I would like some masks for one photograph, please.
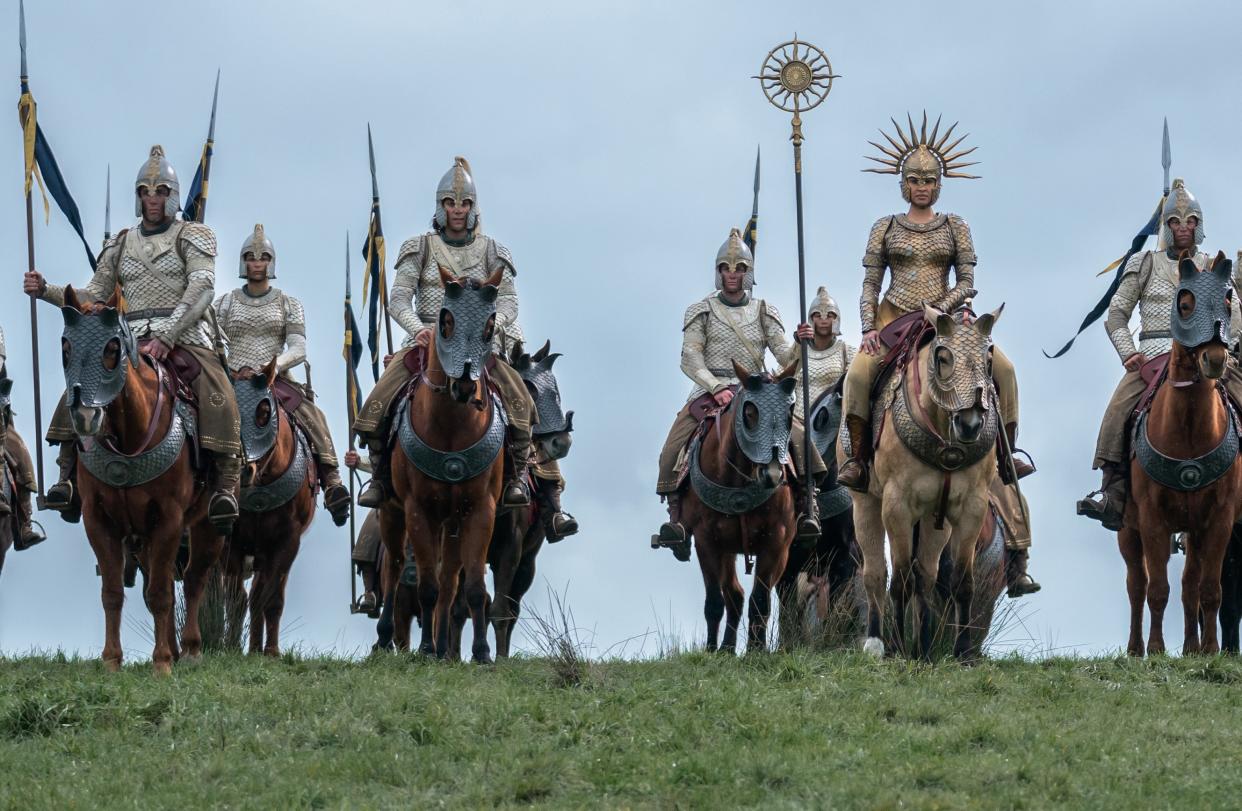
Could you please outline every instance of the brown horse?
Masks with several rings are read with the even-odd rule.
[[[241,437],[246,460],[256,470],[250,484],[241,489],[240,515],[229,542],[225,592],[236,596],[228,603],[240,606],[244,557],[252,555],[254,576],[249,593],[249,652],[280,656],[279,635],[289,573],[300,547],[300,540],[314,518],[316,495],[316,467],[308,443],[274,393],[278,374],[275,358],[262,370],[234,381],[242,423]]]
[[[1242,506],[1242,466],[1238,462],[1238,431],[1236,419],[1220,381],[1229,372],[1230,310],[1232,263],[1219,254],[1211,269],[1200,273],[1191,260],[1182,258],[1179,268],[1179,284],[1172,311],[1173,343],[1165,378],[1146,413],[1139,415],[1134,434],[1134,458],[1131,464],[1132,494],[1117,541],[1126,565],[1131,618],[1128,652],[1135,657],[1144,655],[1142,628],[1144,597],[1152,617],[1146,652],[1155,655],[1165,651],[1162,624],[1170,590],[1167,569],[1173,532],[1186,532],[1186,562],[1181,583],[1185,631],[1183,653],[1218,653],[1217,617],[1222,598],[1222,568],[1234,523]]]
[[[125,319],[125,302],[118,290],[103,304],[82,304],[71,286],[64,291],[62,351],[69,411],[76,434],[90,443],[82,448],[77,462],[84,526],[100,568],[106,627],[102,658],[107,669],[118,670],[122,660],[120,633],[126,555],[134,549],[147,575],[145,599],[154,621],[154,672],[167,676],[178,653],[174,617],[174,566],[184,527],[190,528],[191,554],[184,581],[186,615],[181,640],[187,656],[197,657],[202,653],[198,613],[207,574],[219,557],[223,541],[207,519],[208,490],[191,463],[192,443],[187,435],[194,418],[190,408],[177,399],[166,368],[141,354]]]
[[[755,556],[754,581],[749,604],[748,651],[766,651],[772,589],[783,574],[796,528],[792,490],[786,473],[796,362],[776,376],[749,373],[734,361],[734,374],[743,384],[734,398],[715,418],[714,425],[694,440],[689,450],[690,482],[682,506],[683,524],[693,538],[706,590],[704,610],[708,633],[707,650],[716,651],[722,615],[727,625],[718,649],[728,652],[734,651],[745,594],[736,574],[737,555]]]
[[[401,451],[392,453],[392,477],[398,509],[381,510],[381,528],[387,553],[383,591],[395,597],[394,638],[399,648],[409,648],[412,607],[396,587],[411,556],[418,574],[417,589],[422,629],[420,651],[446,658],[452,650],[452,608],[463,574],[465,598],[473,623],[472,660],[484,663],[492,662],[487,636],[488,596],[485,581],[487,557],[504,475],[504,426],[498,404],[487,385],[485,366],[490,357],[495,323],[495,302],[503,272],[498,270],[483,282],[461,280],[440,268],[446,298],[427,351],[425,367],[401,405],[395,420]]]

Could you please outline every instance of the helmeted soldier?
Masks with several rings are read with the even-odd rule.
[[[215,234],[206,225],[177,219],[180,203],[178,178],[160,146],[155,145],[139,171],[135,182],[135,213],[141,218],[136,224],[115,234],[101,252],[95,274],[78,295],[100,304],[118,289],[128,304],[125,316],[140,345],[140,352],[158,363],[180,352],[189,365],[201,369],[190,384],[197,398],[199,441],[214,476],[208,515],[216,530],[227,535],[238,515],[237,493],[241,464],[240,422],[236,402],[210,317],[217,249]],[[63,396],[55,409],[47,434],[49,444],[59,444],[60,480],[46,493],[46,504],[72,522],[80,519],[80,503],[74,482],[77,456],[77,440]],[[63,306],[64,286],[48,284],[41,274],[32,270],[25,275],[24,289],[57,306]]]
[[[709,407],[725,407],[732,400],[738,383],[731,364],[735,361],[750,373],[765,371],[765,352],[769,352],[782,367],[789,364],[799,356],[798,345],[788,340],[779,311],[767,301],[751,297],[755,276],[753,255],[735,227],[717,252],[715,264],[715,293],[689,306],[684,314],[681,370],[694,382],[690,394],[675,419],[660,454],[656,491],[667,502],[669,517],[652,539],[653,548],[669,547],[680,561],[690,560],[690,540],[680,518],[679,459],[699,423],[699,408],[692,408],[699,400]],[[801,538],[818,538],[820,530],[813,501],[807,506],[804,487],[800,496],[797,536]],[[805,478],[808,462],[803,458],[804,446],[802,423],[795,419],[790,441],[798,474]],[[827,473],[822,460],[812,447],[811,476]],[[795,333],[800,340],[812,339],[812,327],[803,323]]]
[[[299,404],[293,413],[294,420],[305,432],[313,448],[324,496],[324,504],[339,527],[348,520],[350,497],[340,478],[337,458],[325,416],[315,404],[313,390],[293,380],[289,371],[301,364],[307,364],[306,322],[303,305],[298,299],[273,286],[270,280],[276,278],[276,250],[261,224],[256,224],[253,232],[244,242],[239,253],[239,278],[246,279],[246,284],[220,296],[214,303],[216,319],[228,342],[228,367],[235,378],[246,379],[261,371],[275,357],[281,383],[301,395]]]
[[[1174,294],[1178,286],[1180,257],[1187,254],[1201,271],[1208,265],[1209,255],[1197,249],[1204,239],[1203,210],[1179,177],[1173,183],[1162,210],[1161,249],[1137,253],[1128,260],[1122,272],[1122,279],[1110,302],[1106,330],[1126,371],[1106,408],[1095,451],[1093,467],[1102,470],[1102,487],[1078,502],[1078,513],[1100,521],[1110,530],[1120,530],[1128,494],[1129,451],[1128,423],[1146,388],[1141,371],[1144,364],[1172,351],[1171,323]],[[1224,383],[1234,403],[1242,403],[1242,378],[1235,362],[1229,361]],[[1235,337],[1242,333],[1242,321],[1239,316],[1238,278],[1235,274],[1235,293],[1230,304]],[[1137,305],[1141,323],[1137,347],[1130,330],[1129,321]]]
[[[13,492],[11,500],[8,487],[0,486],[0,514],[14,513],[17,517],[17,532],[14,547],[18,552],[42,542],[46,537],[33,521],[31,499],[37,488],[35,473],[29,451],[13,422],[9,398],[11,384],[7,371],[7,352],[4,334],[0,328],[0,382],[4,386],[0,399],[0,407],[4,412],[0,417],[0,429],[3,433],[2,445],[8,467],[13,476],[12,486]]]
[[[836,300],[828,294],[826,287],[821,286],[810,305],[808,314],[814,335],[807,350],[810,403],[814,406],[822,394],[836,385],[845,374],[856,355],[856,349],[840,338],[840,327],[841,313]],[[795,408],[795,416],[804,420],[804,406],[799,388]]]
[[[908,133],[895,123],[897,140],[883,133],[888,145],[869,142],[883,153],[881,158],[867,157],[883,166],[863,171],[898,175],[902,197],[909,205],[908,212],[881,217],[871,228],[863,260],[864,274],[860,304],[862,339],[860,350],[845,378],[843,408],[852,453],[841,466],[837,481],[855,490],[867,490],[872,439],[872,392],[885,351],[881,331],[900,318],[923,312],[924,303],[946,312],[961,311],[961,318],[971,318],[968,307],[976,292],[974,288],[977,260],[970,228],[962,216],[936,212],[933,208],[940,195],[942,178],[978,178],[961,170],[976,163],[962,160],[976,148],[959,148],[964,136],[950,142],[956,123],[941,134],[938,118],[929,136],[926,113],[918,130],[908,116]],[[1034,472],[1034,467],[1015,455],[1018,420],[1018,395],[1015,368],[1005,354],[995,345],[992,350],[992,374],[1006,437],[1007,459],[998,454],[1000,479],[1009,484]],[[1026,549],[1013,549],[1015,579],[1023,581],[1022,594],[1040,588],[1026,573]],[[880,295],[887,270],[890,284]],[[948,283],[951,269],[955,277],[952,288]]]
[[[398,254],[389,307],[390,314],[408,334],[401,350],[392,357],[355,421],[355,431],[368,447],[374,469],[370,485],[359,496],[358,505],[377,508],[391,493],[387,437],[392,407],[411,377],[404,358],[416,346],[428,346],[443,304],[444,292],[439,273],[441,267],[457,277],[483,280],[500,268],[503,274],[496,302],[495,336],[493,340],[494,367],[489,372],[501,395],[509,420],[508,437],[513,469],[503,488],[501,507],[521,507],[530,504],[524,481],[531,461],[531,424],[538,420],[534,402],[520,376],[504,361],[513,345],[522,340],[515,283],[516,269],[510,252],[498,241],[482,232],[476,187],[469,164],[459,156],[437,185],[432,230],[403,243]],[[564,484],[555,460],[533,468],[539,497],[545,504],[550,533],[562,537],[577,532],[577,522],[562,510],[559,497]]]

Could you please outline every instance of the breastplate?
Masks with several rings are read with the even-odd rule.
[[[934,302],[942,298],[949,288],[949,272],[956,253],[954,239],[947,216],[942,214],[928,224],[916,224],[908,222],[904,215],[897,215],[884,239],[885,249],[891,276],[889,286],[883,297],[903,312],[920,309],[923,302]]]
[[[286,315],[281,292],[272,287],[267,293],[259,297],[251,297],[240,289],[233,290],[226,318],[221,325],[229,339],[228,366],[235,371],[247,366],[258,371],[284,350],[286,341]]]
[[[1178,283],[1178,266],[1176,261],[1169,258],[1165,251],[1153,251],[1151,255],[1151,272],[1141,293],[1139,306],[1140,318],[1139,350],[1149,358],[1171,351],[1172,343],[1170,331],[1173,300]],[[1207,259],[1206,254],[1198,253],[1194,257],[1195,265],[1202,271]]]
[[[846,371],[844,344],[839,337],[832,345],[821,351],[809,346],[807,356],[810,400],[813,404],[822,393],[835,384]],[[801,418],[804,412],[799,386],[798,392],[798,400],[795,406],[795,414]]]
[[[436,264],[460,278],[483,280],[489,275],[486,263],[487,256],[488,238],[483,235],[464,247],[446,245],[437,234],[427,235],[427,246]],[[430,326],[436,324],[443,302],[443,288],[438,271],[432,262],[426,262],[420,277],[416,300],[416,313],[423,323]]]
[[[164,332],[172,326],[171,312],[179,304],[188,284],[188,270],[177,249],[177,239],[183,224],[175,222],[168,230],[160,234],[145,236],[137,225],[126,233],[117,266],[117,279],[126,301],[130,324],[135,336],[140,338],[152,333]],[[211,348],[212,341],[205,323],[200,323],[185,329],[177,342]]]
[[[705,365],[712,374],[720,380],[735,384],[739,382],[733,371],[732,361],[736,360],[748,372],[763,372],[761,361],[764,357],[766,342],[760,301],[752,298],[744,305],[732,307],[723,304],[717,298],[711,298],[707,315],[706,338],[703,354]],[[693,399],[704,393],[704,389],[696,384],[689,398]]]

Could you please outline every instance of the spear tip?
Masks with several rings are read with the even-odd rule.
[[[376,174],[375,158],[370,124],[369,121],[367,125],[368,141],[368,146],[369,162],[372,182],[373,198],[378,199],[378,190]]]
[[[28,76],[27,66],[26,41],[26,32],[24,8],[24,0],[19,0],[19,42],[21,58],[20,75],[23,80]]]

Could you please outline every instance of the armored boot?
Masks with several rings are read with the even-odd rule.
[[[211,453],[216,472],[215,481],[215,490],[208,505],[208,518],[214,528],[220,535],[227,536],[231,534],[234,525],[239,515],[237,496],[240,482],[241,464],[241,457],[233,454]]]
[[[869,485],[869,465],[872,453],[872,436],[869,421],[854,415],[847,415],[845,420],[846,427],[850,441],[851,455],[840,467],[836,480],[842,485],[855,491],[866,492]]]
[[[563,511],[560,501],[561,486],[559,481],[552,479],[544,479],[536,477],[537,499],[541,506],[541,517],[548,542],[555,543],[579,531],[578,521],[570,514]]]
[[[669,520],[662,524],[657,534],[651,537],[651,548],[656,549],[666,547],[671,549],[676,559],[683,562],[690,561],[691,542],[688,533],[681,522],[680,509],[680,493],[671,493],[666,496]]]
[[[1006,550],[1006,572],[1007,594],[1009,598],[1014,599],[1041,591],[1041,586],[1027,571],[1029,556],[1028,550],[1022,549],[1020,550]]]
[[[817,490],[813,485],[802,489],[798,497],[796,528],[794,543],[803,546],[810,546],[818,543],[822,530],[819,518],[818,501],[815,495]]]
[[[78,523],[81,518],[81,504],[76,485],[77,445],[75,441],[65,441],[60,443],[57,459],[60,479],[46,491],[44,502],[46,508],[60,512],[63,519],[70,523]]]
[[[344,525],[348,521],[351,501],[349,492],[343,484],[337,466],[321,464],[319,469],[321,485],[323,489],[324,499],[324,506],[331,514],[334,524],[339,527]]]
[[[531,454],[531,434],[528,428],[524,430],[511,425],[510,432],[509,450],[513,464],[512,475],[505,481],[499,505],[504,508],[522,508],[530,505],[530,496],[527,483],[529,461]]]
[[[1128,483],[1124,467],[1120,464],[1108,462],[1102,466],[1102,481],[1101,488],[1091,493],[1077,503],[1077,514],[1100,521],[1107,530],[1118,531],[1122,528],[1128,495]]]
[[[32,517],[31,492],[19,487],[16,492],[14,506],[18,524],[18,536],[14,543],[14,550],[23,551],[46,540],[46,535],[34,521]]]
[[[1016,479],[1023,479],[1036,471],[1035,467],[1027,461],[1018,458],[1017,454],[1021,453],[1030,458],[1028,454],[1016,447],[1016,435],[1017,427],[1016,423],[1009,423],[1005,427],[1007,453],[998,454],[998,470],[1001,481],[1006,485],[1012,485],[1015,480],[1013,473],[1016,473]],[[1009,469],[1012,461],[1013,471]]]
[[[369,444],[369,453],[372,469],[371,478],[367,486],[360,494],[357,499],[358,506],[373,509],[381,507],[384,503],[393,493],[389,452],[385,445],[378,442]]]

